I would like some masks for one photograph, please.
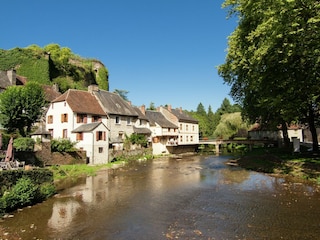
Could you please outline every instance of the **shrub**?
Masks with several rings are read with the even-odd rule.
[[[39,193],[39,189],[38,186],[33,183],[32,182],[29,178],[22,178],[17,181],[17,182],[9,192],[3,196],[5,203],[5,204],[7,211],[11,211],[18,208],[30,205],[35,202]]]
[[[18,151],[33,151],[35,142],[35,140],[31,138],[23,137],[21,138],[19,138],[15,139],[13,144],[14,148]]]
[[[72,142],[68,139],[60,139],[58,140],[55,139],[51,140],[51,151],[54,152],[73,152],[75,151],[75,147],[76,142]]]
[[[52,196],[56,193],[56,190],[54,185],[50,183],[45,183],[40,186],[40,193],[39,200],[41,201],[46,199]]]

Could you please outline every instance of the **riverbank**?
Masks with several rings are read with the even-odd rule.
[[[298,153],[293,153],[289,150],[276,148],[262,148],[260,149],[255,149],[236,159],[230,160],[229,164],[239,166],[246,169],[280,176],[292,177],[300,181],[311,181],[320,184],[320,155],[311,153],[306,151]]]

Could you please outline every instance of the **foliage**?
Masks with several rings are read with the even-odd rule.
[[[228,52],[225,63],[219,66],[219,74],[224,78],[225,82],[231,85],[231,94],[236,101],[242,104],[245,116],[249,118],[252,122],[258,119],[261,123],[273,126],[281,123],[283,127],[288,123],[295,121],[307,122],[312,133],[314,149],[318,150],[318,141],[315,127],[319,118],[319,110],[320,88],[318,83],[320,77],[319,72],[320,62],[319,58],[320,40],[319,30],[320,14],[320,1],[309,0],[303,1],[283,1],[279,0],[271,1],[226,0],[222,6],[229,8],[230,14],[234,14],[239,17],[239,25],[229,38],[228,46]]]
[[[191,116],[199,121],[199,130],[200,138],[212,138],[216,137],[215,132],[216,129],[220,121],[222,115],[226,113],[229,113],[238,112],[241,110],[240,106],[236,104],[232,105],[229,100],[225,98],[220,106],[215,113],[212,110],[211,106],[209,104],[208,111],[207,113],[202,103],[199,103],[197,107],[197,111],[195,112],[188,112]]]
[[[68,139],[52,139],[51,142],[51,151],[54,152],[73,152],[77,149],[75,149],[76,142],[73,142]]]
[[[145,135],[134,133],[130,135],[129,139],[131,143],[131,144],[135,144],[143,146],[146,146],[147,144],[147,140],[145,136]]]
[[[100,61],[92,59],[81,58],[75,54],[68,47],[61,47],[57,44],[53,43],[42,48],[34,44],[24,48],[16,48],[8,50],[4,50],[0,49],[0,56],[1,60],[0,65],[0,70],[5,71],[15,69],[18,75],[26,77],[30,81],[49,85],[53,81],[58,83],[63,92],[67,90],[67,87],[81,89],[86,89],[89,84],[98,84],[101,89],[107,90],[109,89],[108,78],[108,71]],[[94,63],[98,63],[99,67],[94,69]],[[65,84],[63,80],[67,80]]]
[[[18,151],[33,151],[35,142],[35,140],[31,138],[25,137],[24,138],[20,138],[14,139],[13,147]]]
[[[240,129],[248,129],[248,126],[242,119],[240,111],[235,113],[227,113],[222,115],[219,123],[214,133],[215,135],[216,136],[223,139],[227,139],[231,137],[235,136]]]
[[[150,102],[149,107],[148,106],[147,110],[156,110],[155,104],[152,102]]]
[[[32,124],[39,120],[42,115],[42,109],[45,104],[45,100],[44,93],[41,87],[36,83],[29,82],[31,83],[27,83],[25,87],[13,86],[8,87],[7,90],[0,94],[0,113],[2,125],[11,133],[18,129],[21,135],[24,136],[31,131]]]
[[[5,203],[5,204],[7,211],[11,211],[17,208],[20,208],[29,205],[33,203],[37,197],[39,191],[38,186],[33,183],[29,178],[20,178],[14,187],[7,193],[3,196]]]
[[[120,97],[126,101],[128,101],[128,99],[127,95],[129,92],[125,90],[115,89],[114,92],[115,93],[119,95],[120,96],[122,96]]]

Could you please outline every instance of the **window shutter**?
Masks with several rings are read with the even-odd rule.
[[[77,123],[81,122],[80,121],[80,117],[78,113],[77,115]]]
[[[68,114],[65,114],[66,118],[65,117],[65,122],[68,122]]]
[[[85,115],[84,118],[83,122],[86,123],[87,123],[87,115]]]
[[[96,141],[100,140],[99,139],[99,132],[96,132]]]
[[[61,122],[63,122],[64,118],[64,116],[65,115],[61,114]]]
[[[106,132],[104,130],[103,135],[103,140],[106,141]]]

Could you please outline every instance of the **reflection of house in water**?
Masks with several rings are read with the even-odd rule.
[[[73,218],[75,217],[78,210],[81,206],[76,200],[69,199],[68,201],[56,201],[53,206],[51,218],[48,221],[48,226],[58,231],[60,230],[62,231],[66,230],[64,228],[68,227],[72,222]]]

